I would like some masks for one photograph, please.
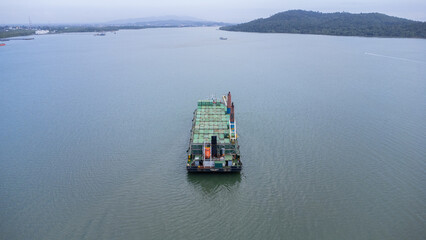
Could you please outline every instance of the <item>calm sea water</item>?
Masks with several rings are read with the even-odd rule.
[[[184,28],[124,31],[97,38],[90,34],[70,34],[39,36],[33,41],[10,41],[0,52],[0,239],[425,239],[426,230],[426,41],[417,39],[388,39],[305,35],[236,33],[219,31],[214,28]],[[197,100],[229,92],[233,94],[244,170],[238,175],[187,175],[185,167],[192,115]],[[220,36],[229,37],[226,41],[218,40]]]

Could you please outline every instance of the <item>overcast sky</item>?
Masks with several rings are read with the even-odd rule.
[[[299,9],[326,12],[339,12],[343,11],[355,13],[378,12],[386,14],[415,20],[426,21],[426,0],[0,0],[0,24],[27,23],[30,16],[32,23],[87,23],[102,22],[120,19],[170,15],[194,17],[207,20],[235,23],[249,21],[257,18],[268,17],[278,12],[294,9]]]

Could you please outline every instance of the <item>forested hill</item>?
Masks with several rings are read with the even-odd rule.
[[[261,18],[250,22],[236,25],[222,27],[221,30],[247,32],[276,33],[288,33],[311,34],[349,36],[382,37],[422,38],[426,38],[426,22],[422,22],[389,16],[384,14],[376,13],[368,13],[354,14],[343,12],[331,13],[327,13],[299,10],[289,10],[291,11],[282,12],[265,19]]]

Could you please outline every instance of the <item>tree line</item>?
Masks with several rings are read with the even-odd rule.
[[[426,22],[414,21],[378,13],[369,13],[353,14],[344,12],[332,13],[327,13],[299,10],[292,10],[290,11],[282,12],[265,19],[259,19],[246,23],[235,25],[222,27],[221,30],[248,32],[275,33],[287,33],[310,34],[349,36],[382,37],[424,38],[426,38]]]

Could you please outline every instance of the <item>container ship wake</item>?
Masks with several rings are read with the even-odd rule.
[[[236,123],[234,115],[235,111],[234,105],[231,99],[230,91],[227,96],[223,96],[222,99],[199,100],[197,108],[194,112],[193,122],[191,131],[191,135],[188,153],[187,172],[240,172],[242,168],[236,130]]]

